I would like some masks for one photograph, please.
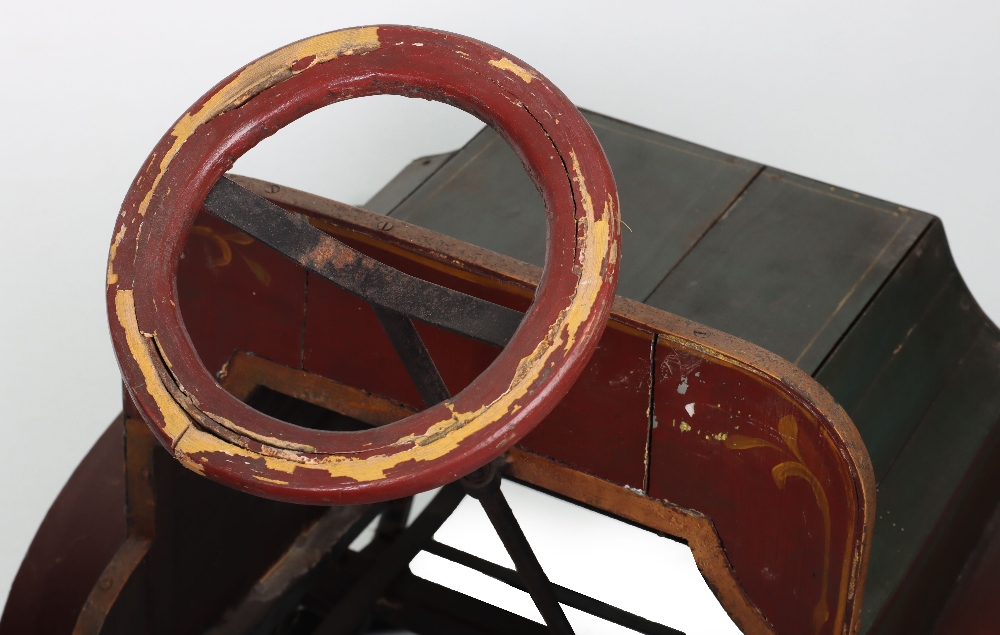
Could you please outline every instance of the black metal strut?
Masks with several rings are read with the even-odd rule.
[[[557,635],[573,635],[573,630],[564,613],[552,585],[533,552],[500,488],[502,458],[490,463],[461,480],[466,493],[479,500],[520,574],[532,599],[551,631]]]

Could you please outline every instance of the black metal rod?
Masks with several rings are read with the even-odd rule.
[[[406,528],[414,497],[406,497],[387,502],[378,522],[375,539],[387,544],[393,542]]]
[[[644,635],[686,635],[681,631],[655,622],[556,584],[552,584],[556,597],[559,602],[613,623],[623,626]],[[528,591],[517,571],[501,566],[437,541],[431,541],[423,550],[477,571],[522,591]]]
[[[550,630],[557,635],[573,635],[573,630],[556,596],[552,585],[533,552],[500,488],[501,477],[498,463],[495,461],[462,480],[468,494],[479,500],[515,565],[532,599]]]
[[[351,587],[316,629],[313,635],[351,635],[365,619],[375,603],[390,585],[432,538],[434,534],[454,511],[464,497],[463,489],[456,484],[444,486],[415,521],[378,555],[375,562]]]
[[[409,632],[431,635],[547,635],[551,632],[545,625],[497,607],[489,603],[405,572],[393,584],[382,601],[377,603],[372,613],[381,620]]]
[[[240,186],[226,177],[221,177],[204,201],[204,208],[215,216],[333,283],[371,303],[449,331],[500,347],[504,347],[518,327],[523,317],[522,313],[409,275],[358,252],[311,225],[307,217],[290,212]]]
[[[372,304],[372,307],[380,323],[390,340],[426,406],[430,407],[448,398],[450,394],[442,378],[412,321],[404,315]]]

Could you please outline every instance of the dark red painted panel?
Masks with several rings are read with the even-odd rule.
[[[766,617],[783,633],[840,633],[841,619],[853,589],[848,588],[857,537],[854,483],[839,459],[839,448],[813,414],[762,376],[718,359],[701,357],[662,338],[656,352],[655,404],[650,457],[650,495],[707,515],[713,520],[739,581]]]
[[[71,632],[83,605],[99,577],[126,537],[125,498],[125,479],[122,419],[120,415],[106,430],[77,467],[48,511],[31,544],[11,587],[0,623],[0,635],[42,635]]]
[[[606,330],[592,359],[584,373],[567,395],[546,419],[519,444],[522,448],[557,459],[563,463],[616,483],[638,489],[644,488],[645,472],[645,457],[649,425],[650,366],[652,335],[638,331],[624,330],[612,323]]]
[[[305,271],[293,262],[205,212],[200,212],[188,236],[178,268],[178,298],[185,326],[205,366],[213,373],[217,372],[236,350],[242,350],[293,367],[301,367],[301,351],[305,281]]]

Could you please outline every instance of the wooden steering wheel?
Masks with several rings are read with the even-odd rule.
[[[450,482],[488,463],[536,426],[568,391],[593,353],[607,321],[616,286],[620,246],[618,200],[611,169],[591,128],[566,96],[530,66],[490,45],[449,33],[403,26],[372,26],[331,32],[287,45],[238,70],[197,101],[158,143],[130,187],[114,232],[107,271],[107,298],[112,338],[126,387],[160,442],[187,467],[215,480],[270,498],[304,503],[339,504],[372,502],[410,495]],[[486,302],[414,278],[365,257],[310,226],[307,221],[247,192],[223,176],[235,160],[257,143],[308,112],[337,101],[377,94],[392,94],[443,101],[470,112],[496,129],[513,147],[542,195],[547,212],[548,233],[544,272],[533,303],[523,320],[491,309]],[[430,407],[395,423],[365,431],[339,432],[304,429],[266,416],[226,393],[201,362],[183,324],[177,298],[176,277],[179,258],[194,218],[203,207],[348,289],[365,293],[388,331],[396,325],[395,345],[413,331],[411,317],[506,346],[490,367],[460,393],[435,404],[433,385],[421,392]]]

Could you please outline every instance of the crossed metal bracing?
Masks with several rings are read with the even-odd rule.
[[[647,635],[684,635],[677,631],[552,583],[542,569],[501,490],[501,463],[496,461],[441,489],[415,520],[407,526],[412,498],[378,505],[331,509],[305,536],[304,543],[316,543],[306,553],[323,552],[317,563],[289,556],[269,576],[284,583],[283,587],[260,589],[263,581],[211,631],[211,635],[246,633],[257,635],[356,635],[378,625],[405,628],[424,634],[574,633],[560,604],[570,606]],[[490,344],[504,347],[517,328],[524,314],[411,276],[361,254],[312,226],[306,217],[288,211],[222,177],[203,204],[210,213],[370,304],[428,408],[451,396],[414,325],[414,319]],[[409,563],[423,550],[475,570],[530,594],[548,627],[410,574]],[[508,569],[433,540],[434,535],[467,494],[479,500],[517,569]],[[375,539],[360,552],[349,551],[348,545],[380,514]]]

